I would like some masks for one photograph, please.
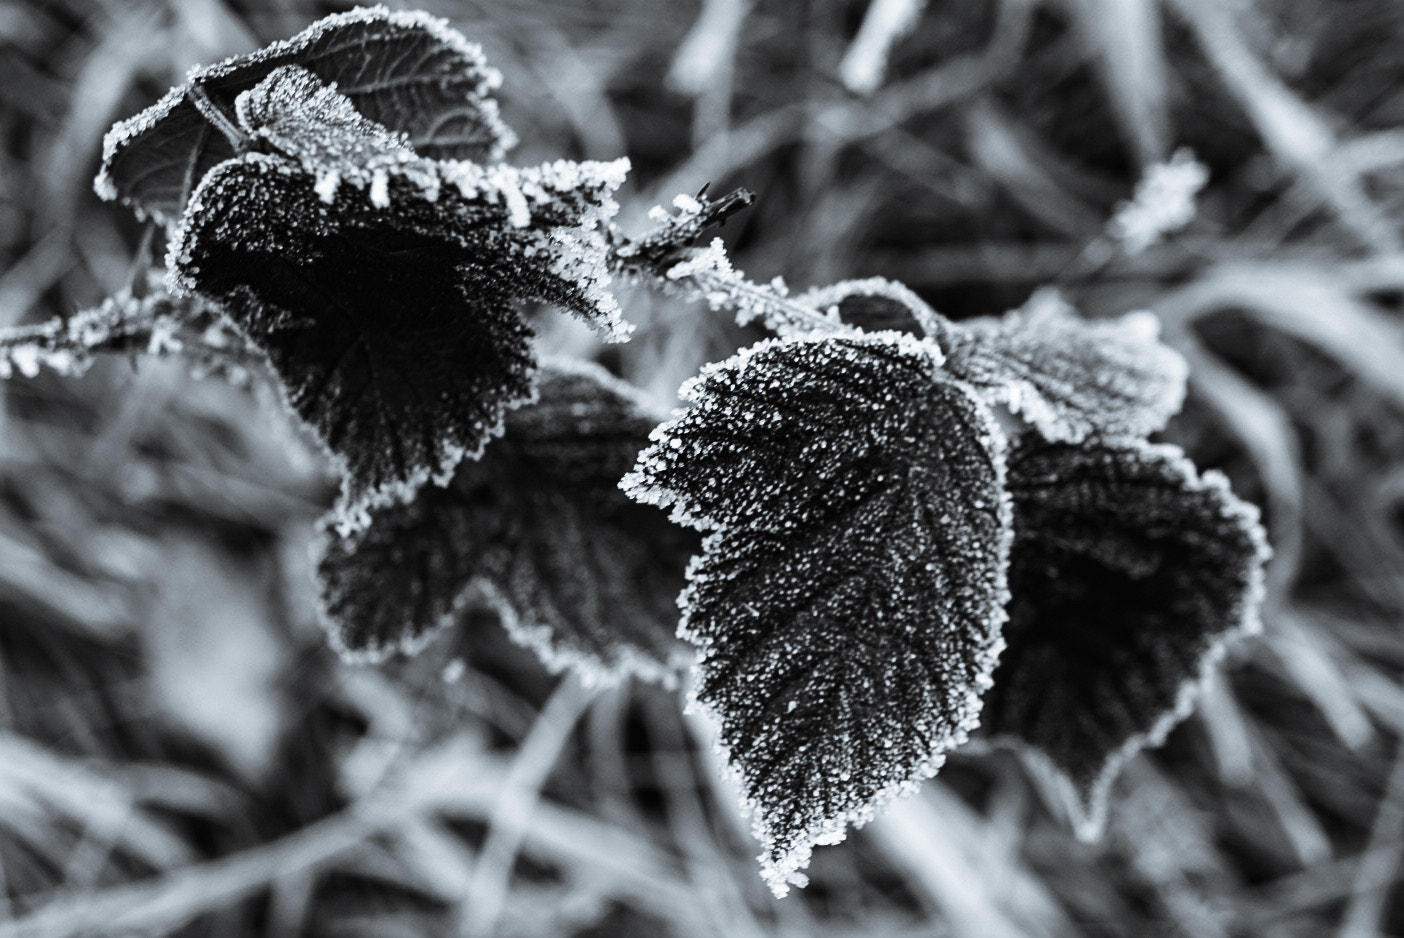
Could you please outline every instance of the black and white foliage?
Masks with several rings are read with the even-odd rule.
[[[624,334],[613,297],[602,288],[609,278],[600,227],[615,208],[610,194],[623,178],[623,165],[559,163],[532,169],[419,159],[402,139],[357,115],[347,99],[299,69],[285,66],[239,98],[236,108],[247,132],[289,150],[288,155],[251,154],[224,162],[208,173],[193,196],[168,254],[173,286],[220,304],[252,344],[264,350],[290,405],[344,467],[343,527],[359,526],[369,506],[405,496],[432,478],[441,485],[462,458],[475,456],[499,427],[504,410],[531,398],[531,331],[515,305],[521,299],[540,299],[570,309],[615,338]]]
[[[326,533],[319,564],[323,609],[334,643],[355,657],[379,660],[394,652],[412,651],[442,626],[459,623],[469,602],[491,604],[514,639],[536,650],[553,668],[573,666],[598,683],[629,675],[670,681],[692,657],[675,637],[676,604],[688,558],[698,549],[698,535],[669,521],[664,511],[632,502],[618,488],[659,418],[633,390],[598,368],[555,361],[541,369],[538,400],[508,414],[505,433],[476,461],[462,462],[447,488],[424,487],[413,500],[372,510],[370,527],[343,539]]]
[[[866,278],[846,281],[810,290],[796,298],[801,304],[812,307],[838,322],[870,332],[889,331],[902,331],[919,336],[937,335],[946,325],[933,308],[903,284],[883,278]]]
[[[348,98],[359,115],[405,137],[420,157],[494,163],[514,143],[514,135],[501,121],[491,93],[502,81],[499,73],[485,64],[480,49],[438,18],[416,12],[391,11],[379,6],[357,9],[322,19],[296,36],[257,51],[193,70],[185,82],[146,110],[112,127],[104,141],[102,167],[96,182],[97,192],[165,222],[174,222],[206,172],[237,154],[242,132],[233,124],[235,100],[281,66],[301,66]]]
[[[1011,448],[1008,479],[1014,505],[1015,538],[1010,565],[1011,600],[1005,634],[1007,645],[984,703],[983,732],[1013,742],[1052,764],[1071,789],[1070,804],[1084,833],[1100,829],[1108,788],[1122,762],[1144,747],[1157,744],[1191,710],[1202,672],[1214,662],[1229,635],[1256,632],[1267,548],[1255,508],[1232,495],[1222,474],[1198,472],[1177,448],[1129,441],[1075,445],[1045,442],[1029,434]]]
[[[406,134],[395,132],[361,115],[349,98],[301,66],[280,66],[257,85],[235,98],[235,112],[240,127],[258,142],[299,162],[305,170],[318,176],[319,195],[327,202],[333,201],[337,187],[345,182],[362,189],[375,184],[379,201],[386,199],[390,170],[405,174],[412,164],[421,163],[422,186],[431,193],[438,180],[430,161],[418,155]]]
[[[1099,824],[1107,786],[1126,757],[1161,738],[1187,712],[1204,670],[1256,613],[1267,550],[1254,508],[1236,499],[1216,473],[1200,478],[1182,455],[1140,442],[1180,408],[1187,374],[1183,358],[1160,342],[1155,318],[1143,313],[1094,324],[1047,295],[1001,320],[952,324],[903,285],[876,278],[817,288],[792,299],[777,288],[765,320],[785,336],[711,368],[682,391],[692,408],[665,425],[624,485],[640,500],[673,505],[677,518],[712,532],[689,572],[682,631],[702,648],[696,699],[713,715],[763,845],[763,873],[779,894],[797,881],[814,844],[832,840],[934,769],[977,721],[983,699],[994,703],[985,734],[1012,741],[1065,790],[1082,829]],[[999,552],[974,561],[968,545],[1004,543],[977,523],[988,505],[1002,505],[1013,494],[1016,508],[1014,560]],[[1026,422],[1018,437],[1019,473],[1005,486],[1001,438],[988,408],[1005,408]],[[874,350],[895,345],[922,353],[924,383],[877,364]],[[992,677],[968,668],[970,660],[992,662],[1007,641],[1011,648]],[[943,510],[902,512],[898,491]],[[993,474],[981,475],[967,456],[984,445]],[[1043,487],[1063,493],[1064,515],[1041,501]],[[967,693],[966,717],[952,725],[949,704]],[[904,643],[893,645],[886,627],[903,626]],[[985,647],[984,660],[950,652]],[[704,255],[706,270],[730,269]],[[894,470],[893,452],[912,465]]]
[[[695,701],[712,715],[762,844],[762,873],[778,895],[802,882],[814,845],[832,842],[929,776],[974,732],[1012,743],[1059,778],[1084,829],[1096,826],[1118,766],[1185,716],[1202,675],[1230,637],[1253,629],[1267,548],[1255,511],[1173,449],[1144,442],[1182,406],[1187,369],[1146,312],[1090,323],[1047,293],[999,320],[951,323],[901,283],[855,279],[793,296],[781,280],[756,285],[732,266],[720,242],[694,243],[751,201],[749,193],[678,198],[650,234],[630,241],[610,224],[627,163],[554,163],[523,169],[498,162],[512,140],[489,95],[499,81],[475,47],[436,18],[375,8],[331,16],[291,40],[196,71],[162,100],[107,134],[98,192],[171,224],[166,293],[119,297],[87,315],[0,335],[0,375],[82,370],[95,351],[186,352],[260,365],[343,472],[342,501],[323,527],[319,572],[323,614],[333,642],[350,657],[374,660],[419,648],[435,630],[496,619],[553,668],[574,667],[601,681],[633,675],[666,680],[696,651]],[[554,362],[539,370],[520,301],[543,301],[576,314],[611,341],[628,335],[609,284],[623,270],[777,332],[683,385],[684,408],[662,424],[632,390],[595,367]]]
[[[947,370],[993,406],[1007,408],[1049,439],[1076,443],[1091,437],[1143,437],[1162,429],[1183,404],[1188,369],[1182,357],[1159,340],[1159,323],[1151,313],[1134,312],[1115,320],[1087,321],[1053,292],[1037,292],[1025,307],[998,318],[984,318],[955,323],[942,316],[903,284],[871,277],[814,289],[796,299],[841,323],[867,331],[896,329],[933,339],[945,352]]]
[[[1087,321],[1054,297],[1038,297],[1025,308],[994,320],[978,320],[957,324],[944,322],[934,338],[945,351],[950,372],[974,388],[992,405],[1002,405],[1032,424],[1041,435],[1051,440],[1075,443],[1093,437],[1143,437],[1162,429],[1183,404],[1187,370],[1183,357],[1159,341],[1159,321],[1149,312],[1133,312],[1115,320]]]
[[[691,408],[661,427],[624,485],[639,500],[672,507],[676,518],[711,533],[689,571],[681,631],[702,649],[695,698],[715,717],[763,846],[763,873],[778,894],[799,883],[814,844],[841,839],[847,824],[866,822],[880,805],[933,773],[973,726],[999,650],[1011,516],[1004,489],[1003,440],[987,409],[942,375],[938,349],[899,332],[839,337],[822,334],[764,342],[706,370],[682,391]]]

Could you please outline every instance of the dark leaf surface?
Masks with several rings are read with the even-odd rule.
[[[1182,356],[1159,341],[1159,322],[1148,312],[1132,313],[1115,320],[1087,321],[1059,301],[1050,299],[992,321],[945,322],[934,336],[946,354],[946,367],[955,377],[976,389],[989,403],[1003,405],[1030,422],[1047,440],[1076,442],[1092,437],[1144,437],[1162,428],[1183,404],[1187,368]]]
[[[319,566],[325,614],[335,642],[351,655],[379,659],[398,651],[412,651],[440,627],[460,621],[470,603],[494,606],[514,638],[535,650],[553,668],[572,666],[598,681],[629,674],[667,679],[689,656],[675,637],[678,596],[688,558],[698,549],[699,536],[670,522],[660,509],[633,503],[617,488],[658,420],[632,391],[599,368],[556,364],[541,370],[539,400],[510,413],[503,438],[493,443],[478,461],[462,462],[447,488],[425,487],[413,501],[376,509],[369,527],[342,540],[328,534]]]
[[[531,389],[530,331],[513,304],[519,298],[541,299],[574,311],[600,328],[621,332],[615,301],[603,287],[608,278],[597,224],[614,205],[608,195],[623,177],[617,164],[552,164],[532,170],[436,162],[432,201],[421,174],[387,173],[383,189],[342,186],[326,201],[313,174],[277,156],[250,155],[212,170],[197,192],[168,257],[174,284],[220,304],[252,344],[265,351],[292,407],[344,468],[342,520],[348,528],[364,522],[364,508],[406,495],[430,478],[445,481],[458,460],[476,454],[498,429],[505,409],[529,399]]]
[[[104,141],[103,163],[96,185],[98,193],[166,221],[178,218],[186,201],[208,171],[236,154],[234,145],[202,112],[195,102],[201,96],[233,123],[235,99],[281,66],[297,65],[337,88],[365,118],[404,135],[421,158],[460,159],[482,163],[495,162],[512,142],[512,135],[499,118],[496,103],[488,95],[500,84],[500,75],[485,64],[480,49],[441,20],[425,14],[369,7],[329,16],[288,40],[276,42],[258,51],[194,70],[186,81],[148,109],[112,127]]]
[[[625,485],[640,500],[674,507],[675,516],[711,533],[690,569],[684,601],[684,634],[702,648],[696,700],[713,715],[763,846],[763,874],[778,894],[799,883],[814,844],[840,839],[848,824],[867,821],[882,804],[930,776],[974,724],[998,649],[1011,521],[1003,486],[1003,441],[987,410],[940,374],[936,349],[907,335],[880,333],[848,337],[817,335],[765,342],[705,371],[683,390],[691,408],[660,428]]]
[[[811,290],[798,297],[797,301],[829,315],[835,315],[842,322],[869,332],[884,331],[902,331],[917,336],[935,335],[938,330],[939,315],[923,300],[903,284],[882,278],[868,278],[856,280],[849,280]]]
[[[1006,648],[986,698],[982,732],[1012,741],[1049,763],[1071,784],[1073,805],[1084,832],[1100,827],[1107,789],[1121,764],[1142,747],[1159,743],[1171,727],[1187,715],[1203,673],[1232,634],[1255,630],[1267,549],[1256,508],[1234,497],[1220,473],[1198,472],[1176,447],[1137,444],[1073,446],[1043,442],[1028,434],[1010,450],[1009,485],[1015,512],[1015,544],[1011,555],[1009,620],[1005,628]]]

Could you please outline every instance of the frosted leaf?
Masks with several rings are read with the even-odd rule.
[[[440,627],[461,621],[466,605],[485,595],[517,642],[534,649],[553,670],[571,665],[596,682],[631,674],[668,680],[687,656],[674,635],[684,568],[700,542],[695,533],[672,524],[660,509],[634,504],[617,487],[658,421],[633,391],[597,367],[556,363],[542,369],[538,400],[507,415],[505,434],[477,460],[461,463],[447,488],[425,487],[411,502],[373,509],[369,527],[345,539],[325,538],[319,568],[325,616],[335,643],[352,656],[379,659],[397,651],[414,650]]]
[[[343,186],[326,202],[313,174],[277,156],[251,154],[211,170],[197,190],[167,256],[173,288],[194,292],[220,305],[252,344],[263,351],[285,391],[286,400],[344,469],[341,521],[348,528],[364,523],[366,507],[405,496],[432,477],[442,484],[460,460],[477,454],[499,428],[504,410],[530,399],[533,361],[529,328],[513,304],[519,298],[541,299],[572,310],[598,327],[619,333],[618,306],[604,288],[609,280],[597,220],[613,206],[609,193],[623,175],[620,165],[557,163],[530,170],[449,162],[433,163],[443,189],[433,202],[427,198],[420,173],[386,172],[387,209],[378,206],[362,191]],[[529,224],[517,227],[504,188],[528,207]]]
[[[1011,517],[1004,484],[1003,441],[989,411],[939,372],[939,356],[929,344],[895,332],[848,336],[816,334],[761,343],[705,371],[682,391],[692,407],[659,428],[624,485],[640,501],[672,506],[675,517],[712,532],[689,569],[682,633],[701,647],[696,700],[713,714],[761,843],[763,874],[777,895],[800,883],[814,845],[840,839],[848,825],[865,823],[890,798],[911,792],[973,728],[1000,647]]]
[[[988,403],[1004,405],[1030,423],[1048,440],[1076,442],[1092,437],[1144,437],[1164,427],[1183,404],[1188,367],[1179,354],[1159,341],[1159,321],[1149,312],[1133,312],[1115,320],[1087,321],[1057,300],[1034,303],[999,320],[944,323],[936,337],[947,356],[946,368],[958,379],[974,388]]]
[[[388,172],[391,167],[404,175],[418,174],[424,188],[432,191],[439,180],[431,161],[417,156],[406,134],[393,132],[359,114],[350,99],[299,66],[281,66],[251,90],[239,94],[234,105],[241,127],[254,138],[262,140],[294,159],[319,180],[318,195],[327,202],[334,200],[337,187],[345,181],[362,189],[378,181],[388,189]]]
[[[909,288],[898,282],[876,277],[858,280],[851,280],[813,289],[795,299],[799,302],[836,318],[841,322],[868,331],[898,330],[921,336],[938,334],[942,320],[932,308]]]
[[[983,731],[1015,742],[1057,771],[1083,834],[1093,835],[1101,825],[1108,788],[1124,761],[1145,746],[1156,745],[1190,711],[1204,671],[1214,663],[1230,636],[1257,630],[1267,546],[1255,508],[1232,495],[1222,474],[1198,472],[1177,448],[1134,443],[1065,445],[1026,436],[1010,450],[1009,483],[1015,511],[1015,542],[1011,556],[1009,621],[1005,628],[1006,648],[985,703]]]
[[[236,155],[235,145],[201,112],[200,100],[231,119],[235,99],[281,66],[300,65],[347,97],[362,116],[406,137],[419,156],[431,159],[459,159],[487,163],[497,161],[514,139],[499,117],[496,103],[488,96],[500,85],[500,75],[485,64],[480,49],[440,19],[418,12],[391,11],[376,5],[326,17],[290,39],[274,43],[258,51],[194,69],[187,80],[145,111],[115,125],[105,137],[102,167],[96,182],[98,193],[170,222],[179,216],[188,196],[211,168]]]

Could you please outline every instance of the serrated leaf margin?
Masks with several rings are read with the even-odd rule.
[[[671,691],[678,687],[680,674],[692,664],[694,656],[679,652],[663,664],[625,647],[614,667],[603,667],[590,656],[571,649],[552,646],[550,626],[527,626],[509,600],[493,585],[481,577],[470,576],[451,601],[450,609],[422,633],[393,642],[353,649],[343,642],[339,627],[327,607],[325,597],[319,589],[316,604],[317,619],[331,647],[344,662],[357,665],[378,665],[397,655],[415,656],[443,631],[461,620],[468,609],[480,603],[499,615],[499,624],[516,644],[532,652],[550,674],[575,673],[587,688],[617,687],[633,677]],[[661,408],[637,387],[622,380],[597,363],[561,356],[542,356],[537,368],[587,377],[638,408],[641,416],[662,419]],[[350,537],[356,532],[341,532],[332,513],[323,518],[309,547],[312,569],[316,569],[331,536]],[[500,423],[498,437],[506,423]]]
[[[134,115],[116,123],[104,134],[99,172],[93,183],[94,192],[105,201],[117,201],[134,210],[143,221],[149,213],[133,200],[121,196],[106,169],[122,146],[169,115],[186,98],[191,82],[201,78],[218,78],[245,64],[250,57],[260,61],[296,51],[300,45],[311,41],[330,29],[360,23],[384,23],[409,29],[419,28],[478,66],[484,78],[483,92],[490,94],[502,85],[502,73],[487,63],[480,45],[470,41],[443,18],[419,10],[392,10],[382,4],[332,14],[318,20],[292,37],[275,41],[251,53],[230,57],[209,65],[196,65],[189,69],[183,82],[173,87],[156,102]],[[483,119],[492,123],[496,144],[490,162],[500,160],[517,142],[516,134],[500,118],[497,101],[485,95],[483,103]],[[154,209],[149,216],[167,226],[177,221]],[[192,180],[192,192],[200,181]]]
[[[1062,802],[1079,840],[1090,842],[1100,839],[1105,829],[1112,785],[1130,760],[1144,750],[1161,746],[1174,728],[1192,715],[1203,688],[1234,646],[1264,632],[1260,612],[1266,596],[1265,566],[1273,553],[1262,524],[1259,507],[1233,494],[1228,478],[1220,471],[1211,469],[1200,472],[1180,447],[1172,444],[1152,444],[1136,442],[1143,453],[1159,456],[1184,473],[1187,492],[1215,491],[1228,496],[1223,502],[1226,512],[1240,520],[1255,548],[1255,556],[1248,573],[1248,585],[1236,609],[1235,622],[1215,636],[1211,646],[1200,656],[1197,672],[1184,677],[1177,689],[1173,704],[1146,730],[1130,737],[1108,757],[1092,784],[1087,797],[1082,796],[1060,767],[1038,747],[1008,734],[986,738],[985,746],[1013,751],[1028,765],[1042,784]]]
[[[1002,588],[995,598],[989,632],[994,637],[977,662],[980,672],[967,699],[967,716],[946,740],[937,741],[927,759],[920,762],[907,778],[882,789],[862,807],[811,826],[799,833],[798,846],[772,863],[769,847],[775,839],[765,822],[758,801],[745,793],[752,786],[721,738],[722,716],[696,695],[697,676],[707,659],[709,643],[689,627],[689,601],[697,568],[727,528],[715,518],[691,515],[682,505],[682,493],[651,485],[637,468],[621,479],[620,487],[635,500],[669,509],[673,521],[710,533],[687,568],[687,585],[679,597],[681,616],[677,635],[700,649],[691,672],[684,713],[702,715],[711,726],[713,752],[720,761],[724,781],[731,786],[742,814],[750,818],[752,834],[765,849],[757,857],[763,878],[776,898],[784,898],[792,887],[806,887],[809,878],[802,872],[812,860],[813,847],[842,843],[849,828],[861,829],[894,800],[911,796],[944,765],[949,752],[965,744],[979,724],[983,693],[993,686],[993,673],[1006,646],[1002,631],[1008,618],[1009,588],[1007,574],[1014,537],[1013,499],[1007,488],[1007,438],[996,416],[972,389],[940,370],[945,357],[935,343],[901,331],[850,334],[843,338],[879,341],[916,348],[932,361],[931,379],[952,384],[964,393],[983,422],[994,457],[1001,534],[996,549],[998,566],[1006,572]],[[735,363],[743,369],[758,351],[798,342],[821,342],[836,338],[833,332],[818,330],[766,339],[721,362],[712,363],[682,385],[677,395],[686,404],[698,403],[706,377]],[[662,442],[689,410],[683,405],[649,435],[652,442]]]

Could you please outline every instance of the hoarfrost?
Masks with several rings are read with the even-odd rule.
[[[1045,439],[1075,442],[1094,437],[1143,437],[1164,427],[1183,404],[1188,367],[1181,355],[1159,341],[1159,323],[1150,312],[1133,312],[1115,320],[1086,321],[1054,296],[1037,295],[1024,310],[1015,311],[998,320],[951,323],[942,320],[935,338],[946,353],[946,368],[959,380],[973,387],[987,403],[1006,406],[1029,422]]]
[[[943,319],[923,300],[903,283],[875,277],[857,280],[850,280],[812,289],[796,298],[800,303],[814,308],[837,321],[868,331],[904,331],[914,335],[928,336],[940,334]]]
[[[740,326],[759,321],[774,332],[785,335],[838,327],[817,310],[790,298],[788,289],[781,278],[776,278],[768,285],[755,284],[733,267],[720,238],[716,238],[704,248],[697,249],[667,269],[664,274],[667,280],[680,286],[699,299],[705,300],[713,310],[731,310]]]
[[[1144,747],[1156,745],[1190,712],[1206,671],[1216,663],[1230,637],[1256,632],[1268,549],[1256,508],[1236,498],[1218,472],[1199,474],[1178,448],[1137,443],[1066,445],[1026,436],[1013,446],[1009,462],[1009,486],[1014,502],[1015,540],[1011,555],[1009,621],[1005,628],[1007,647],[985,700],[984,732],[1026,751],[1040,767],[1054,769],[1081,834],[1091,837],[1102,825],[1108,788],[1124,762]]]
[[[318,174],[314,188],[321,200],[329,204],[333,202],[340,183],[340,172],[334,169],[325,170]]]
[[[388,208],[390,204],[389,189],[389,177],[384,169],[376,169],[372,175],[370,190],[370,200],[372,205],[378,208]]]
[[[365,523],[367,508],[404,499],[429,480],[447,480],[458,461],[476,456],[498,431],[504,411],[531,398],[530,329],[514,306],[517,298],[539,299],[568,309],[614,338],[625,331],[609,290],[608,260],[598,227],[614,206],[611,193],[628,164],[573,164],[562,161],[531,169],[438,161],[391,162],[375,169],[386,178],[385,209],[376,208],[356,187],[343,185],[325,202],[318,173],[275,155],[250,154],[212,169],[197,190],[167,255],[172,288],[196,293],[222,306],[247,339],[266,354],[292,408],[344,469],[341,528],[350,531]],[[502,186],[508,186],[529,205],[531,224],[523,229],[513,224]],[[561,248],[564,235],[574,234],[568,251]]]
[[[84,373],[100,353],[143,352],[157,356],[185,351],[188,330],[207,328],[213,314],[196,303],[175,298],[159,289],[140,298],[127,290],[111,297],[95,308],[43,323],[0,330],[0,379],[12,377],[16,373],[32,379],[44,368],[73,377]],[[191,349],[197,363],[208,349]],[[194,341],[200,345],[198,332]]]
[[[415,649],[435,630],[462,621],[467,603],[492,605],[515,640],[536,652],[551,669],[575,668],[591,683],[613,682],[631,674],[668,682],[690,658],[674,635],[683,570],[700,542],[694,533],[672,524],[660,509],[633,504],[618,488],[619,477],[630,467],[659,416],[643,405],[639,394],[598,367],[554,361],[540,373],[538,400],[508,414],[504,435],[475,462],[461,463],[446,488],[423,488],[410,502],[371,509],[369,527],[344,539],[323,537],[319,567],[324,618],[335,645],[353,657],[380,659],[394,652]]]
[[[192,70],[186,81],[146,110],[113,126],[104,139],[103,160],[94,188],[104,199],[119,200],[168,224],[178,218],[192,191],[209,170],[238,154],[234,142],[215,130],[201,107],[213,107],[230,122],[237,98],[282,66],[300,66],[349,99],[357,114],[408,141],[419,158],[497,162],[514,141],[490,95],[501,83],[501,75],[485,64],[480,49],[440,19],[421,13],[391,11],[376,5],[326,17],[290,39],[274,43],[258,51]]]
[[[684,194],[679,194],[673,198],[673,205],[681,214],[697,216],[702,212],[703,208],[700,202],[694,197]]]
[[[866,823],[887,800],[914,791],[973,728],[1000,648],[1012,512],[1004,492],[1003,439],[987,408],[942,375],[934,348],[911,336],[891,332],[849,336],[818,333],[763,342],[703,371],[680,392],[690,407],[659,427],[622,486],[638,501],[672,508],[674,519],[711,532],[689,569],[681,633],[701,649],[695,703],[712,714],[760,843],[763,875],[778,896],[800,883],[814,845],[839,839],[848,826]]]
[[[1170,234],[1183,228],[1193,220],[1196,211],[1195,198],[1208,181],[1208,171],[1187,148],[1174,153],[1169,161],[1149,166],[1136,187],[1133,199],[1120,205],[1108,226],[1108,235],[1119,244],[1125,253],[1133,256],[1143,252]]]

